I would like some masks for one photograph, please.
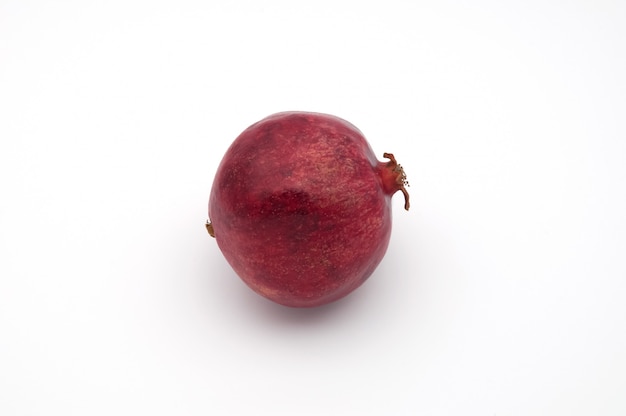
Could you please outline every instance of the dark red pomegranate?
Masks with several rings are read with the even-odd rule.
[[[392,154],[383,154],[389,161],[379,163],[361,132],[349,122],[331,115],[301,112],[286,112],[273,115],[250,126],[236,139],[227,151],[217,171],[210,197],[208,231],[215,238],[224,256],[235,271],[254,291],[280,304],[293,307],[314,307],[340,299],[358,287],[370,276],[385,254],[391,233],[391,196],[399,189],[405,196],[405,209],[409,209],[406,176]]]

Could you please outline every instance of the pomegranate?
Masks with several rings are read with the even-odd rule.
[[[331,115],[303,112],[285,112],[270,116],[250,126],[233,142],[219,165],[210,195],[208,231],[215,239],[227,261],[246,284],[259,294],[280,304],[293,307],[314,307],[340,299],[361,285],[373,272],[385,254],[391,234],[391,196],[398,190],[404,194],[405,209],[409,210],[409,198],[405,173],[392,154],[384,153],[387,162],[379,162],[361,132],[349,122]]]

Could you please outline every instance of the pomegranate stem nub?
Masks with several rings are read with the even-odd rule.
[[[211,222],[207,220],[205,226],[208,233],[211,237],[215,238],[215,235],[213,227]]]

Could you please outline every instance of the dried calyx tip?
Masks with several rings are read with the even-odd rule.
[[[392,169],[395,174],[396,172],[396,182],[399,190],[403,193],[405,200],[404,206],[405,210],[409,210],[410,205],[409,200],[409,196],[408,191],[404,188],[410,186],[403,168],[400,164],[398,164],[393,154],[389,153],[384,153],[382,157],[389,159],[389,162],[387,162],[387,166]]]

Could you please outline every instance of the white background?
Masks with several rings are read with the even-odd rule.
[[[311,1],[71,1],[1,0],[0,17],[0,415],[626,415],[626,28],[626,3],[619,1],[387,1],[383,2]],[[393,152],[409,174],[412,209],[404,213],[400,194],[394,197],[394,231],[387,256],[367,283],[343,301],[311,311],[279,307],[254,294],[235,276],[204,229],[208,197],[216,167],[229,144],[247,125],[282,109],[328,112],[350,120],[364,132],[377,154]]]

